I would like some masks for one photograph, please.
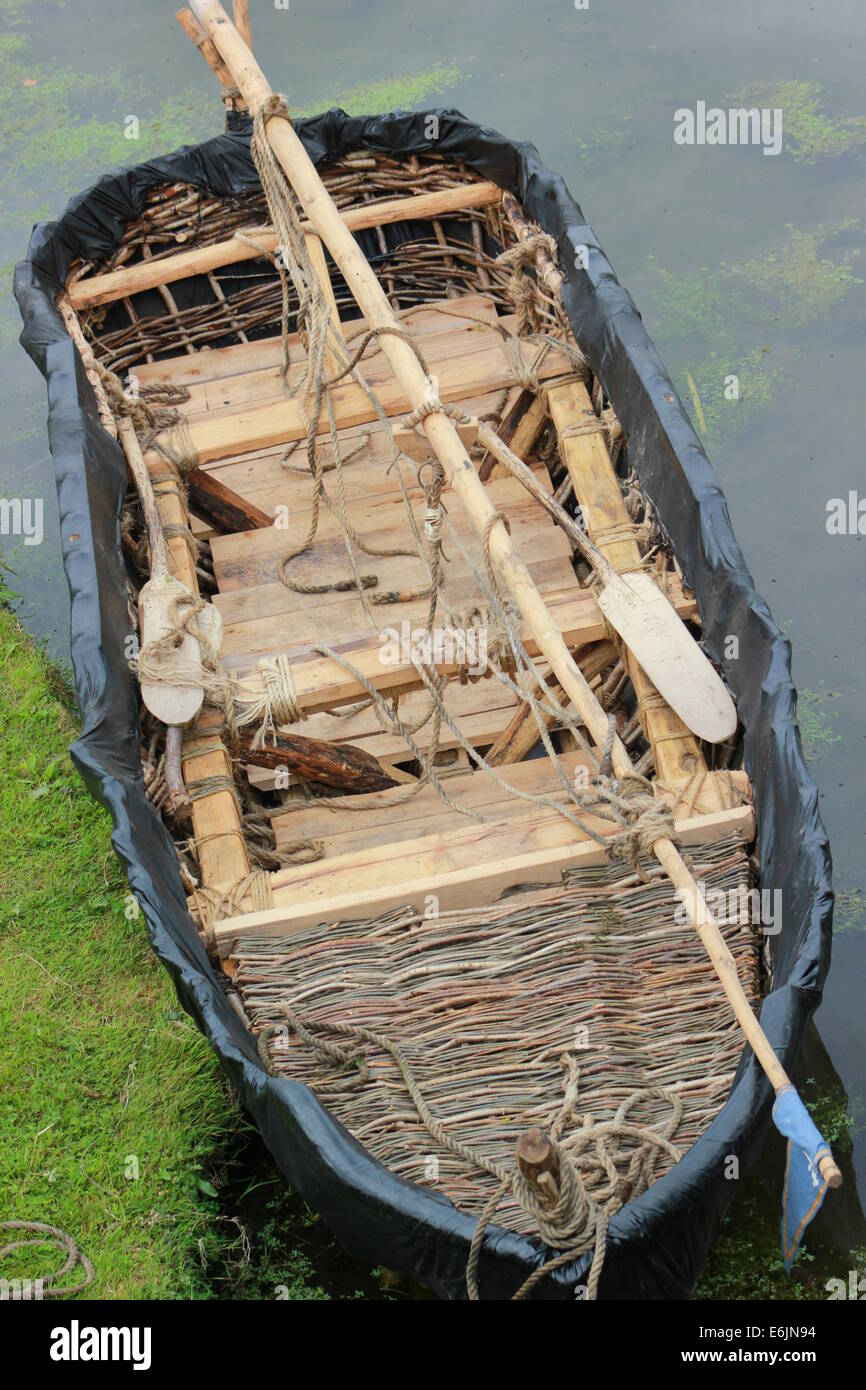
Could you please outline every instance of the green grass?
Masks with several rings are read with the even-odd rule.
[[[178,1005],[170,980],[150,949],[143,921],[110,846],[110,819],[86,792],[65,751],[79,730],[67,677],[46,660],[4,605],[14,597],[0,567],[0,926],[0,1219],[26,1219],[58,1226],[72,1236],[95,1266],[95,1280],[86,1295],[105,1298],[347,1299],[412,1295],[392,1290],[381,1270],[370,1273],[350,1262],[319,1220],[277,1173],[258,1136],[236,1103],[210,1047]],[[0,1279],[35,1279],[59,1268],[60,1254],[45,1248],[11,1255],[0,1263]]]
[[[182,1297],[206,1294],[201,1252],[216,1252],[223,1240],[208,1166],[241,1122],[209,1047],[179,1008],[169,981],[150,951],[143,924],[109,845],[109,818],[86,793],[64,750],[77,731],[62,681],[5,610],[0,609],[0,817],[6,846],[0,866],[0,1176],[4,1215],[56,1224],[75,1238],[96,1267],[92,1293],[100,1297]],[[43,1263],[33,1269],[28,1251],[4,1263],[4,1277],[35,1277],[57,1267],[51,1252],[36,1251]]]

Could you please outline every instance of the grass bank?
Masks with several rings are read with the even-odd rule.
[[[8,610],[0,606],[0,824],[4,846],[0,866],[0,1218],[42,1221],[68,1232],[92,1262],[95,1279],[87,1294],[101,1298],[348,1297],[379,1286],[349,1265],[314,1217],[278,1178],[227,1086],[210,1048],[179,1007],[168,978],[149,949],[143,917],[131,906],[124,877],[111,849],[109,816],[89,797],[65,751],[77,731],[74,703],[63,677],[45,660]],[[58,1269],[63,1259],[56,1250],[32,1248],[3,1259],[0,1278],[36,1279]]]

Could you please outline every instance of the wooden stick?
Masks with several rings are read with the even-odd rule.
[[[536,1190],[541,1199],[552,1204],[558,1199],[560,1188],[560,1168],[558,1158],[548,1135],[542,1129],[534,1127],[520,1134],[516,1146],[516,1158],[519,1170],[526,1179]]]
[[[249,874],[249,862],[235,798],[229,791],[217,791],[192,803],[193,834],[200,840],[199,857],[203,882],[210,887],[227,888]],[[175,490],[170,490],[155,501],[160,535],[167,554],[167,568],[194,596],[198,594],[196,571],[185,542],[165,545],[164,524],[182,524],[185,519],[183,504]],[[179,789],[187,778],[231,777],[231,764],[225,747],[220,743],[205,751],[183,756],[181,775],[177,776],[174,764],[176,737],[167,726],[167,766],[171,755],[174,802],[182,809],[185,803]],[[75,343],[95,392],[103,424],[116,436],[118,432],[89,345],[84,338],[77,316],[68,303],[61,299],[59,307],[70,335]],[[133,431],[134,445],[127,434],[127,447],[131,447],[137,468],[141,451]],[[165,462],[158,455],[154,461],[154,469],[164,472]],[[154,495],[148,469],[149,494]]]
[[[531,705],[526,701],[520,705],[509,723],[487,753],[486,760],[491,766],[503,766],[522,761],[539,742],[540,732]],[[602,641],[580,653],[580,664],[586,679],[591,680],[616,659],[616,648],[612,642]],[[555,678],[550,676],[547,683],[552,692],[560,701],[564,712],[568,704],[568,700]],[[551,728],[557,721],[555,715],[542,710],[542,719],[546,728]],[[543,699],[540,686],[534,693],[537,700]]]
[[[525,621],[599,747],[605,745],[609,719],[571,655],[527,569],[511,545],[510,538],[450,420],[437,410],[425,417],[423,427],[449,480],[486,543]],[[372,327],[400,328],[377,278],[358,247],[288,119],[278,114],[266,120],[267,139],[306,212]],[[738,978],[733,958],[678,850],[669,838],[661,835],[652,848],[679,892],[707,949],[742,1029],[776,1090],[791,1084],[753,1012]],[[192,0],[194,12],[214,41],[253,113],[273,94],[263,74],[217,0]],[[414,410],[435,400],[434,389],[409,343],[388,333],[381,338],[382,347]],[[615,736],[611,753],[616,777],[632,776],[632,765],[623,743]]]
[[[331,373],[335,375],[341,371],[348,354],[345,353],[345,344],[342,338],[339,311],[328,271],[322,243],[318,236],[308,232],[305,237],[305,244],[317,277],[328,301],[331,313],[328,325],[328,345],[325,351],[325,359]],[[344,358],[342,361],[331,342],[342,347],[344,351]]]
[[[277,736],[275,743],[253,748],[254,735],[241,734],[238,741],[239,759],[249,764],[274,770],[282,768],[299,775],[307,782],[317,783],[346,792],[373,792],[398,785],[398,779],[373,755],[358,746],[283,733]]]
[[[255,529],[263,529],[273,525],[273,517],[222,483],[214,474],[195,467],[188,475],[188,495],[191,510],[202,520],[222,534],[234,534]]]
[[[233,0],[233,12],[234,24],[247,46],[252,50],[252,42],[248,4],[248,0]]]
[[[197,22],[189,9],[180,9],[175,16],[178,22],[196,46],[208,65],[218,78],[224,90],[232,86],[231,76],[219,56],[211,40],[203,34]]]
[[[91,346],[86,340],[77,315],[65,295],[61,296],[56,303],[68,332],[80,355],[86,374],[95,394],[99,416],[103,426],[113,439],[118,439],[117,425],[110,407]]]
[[[544,401],[541,396],[530,397],[529,405],[514,424],[510,418],[495,433],[511,448],[512,452],[524,461],[534,446],[544,426],[547,416]],[[479,475],[484,482],[503,475],[505,471],[490,451],[479,467]],[[527,393],[523,393],[515,409],[519,408]]]
[[[144,261],[96,276],[84,277],[68,288],[68,299],[76,311],[107,303],[157,287],[276,251],[278,244],[277,237],[272,228],[252,227],[245,231],[257,245],[252,246],[237,237],[148,262]],[[484,207],[499,202],[502,190],[490,182],[478,182],[440,191],[384,200],[344,211],[345,225],[355,231],[412,219],[425,220],[436,214],[446,215],[465,210]],[[304,231],[311,231],[311,222],[301,223]]]
[[[187,819],[191,813],[192,801],[184,782],[182,767],[182,728],[178,725],[171,725],[166,727],[165,758],[165,777],[167,792],[164,808],[169,815],[179,819]]]

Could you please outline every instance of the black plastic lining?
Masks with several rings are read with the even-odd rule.
[[[475,1221],[435,1192],[401,1181],[371,1157],[301,1084],[268,1076],[209,963],[189,916],[170,836],[144,796],[139,756],[137,687],[122,655],[128,623],[118,523],[126,473],[124,456],[99,423],[93,393],[54,303],[74,258],[99,262],[116,247],[128,221],[140,215],[149,189],[174,181],[188,182],[216,195],[237,195],[259,188],[249,149],[249,122],[234,120],[233,129],[203,144],[105,176],[71,202],[59,222],[37,225],[13,286],[25,321],[21,341],[47,379],[49,402],[48,428],[56,469],[66,572],[72,596],[71,652],[84,728],[71,753],[92,792],[112,813],[113,841],[144,912],[154,950],[170,972],[182,1003],[209,1039],[286,1178],[321,1215],[352,1257],[412,1274],[444,1297],[464,1297],[464,1272]],[[788,645],[744,565],[717,479],[636,310],[562,180],[543,165],[534,146],[510,141],[453,111],[437,110],[439,139],[425,138],[426,112],[355,118],[333,109],[296,127],[317,166],[359,147],[395,156],[429,152],[460,160],[517,195],[529,215],[556,238],[566,277],[564,299],[575,334],[615,408],[629,441],[629,453],[698,600],[707,650],[724,670],[745,728],[744,760],[755,790],[762,882],[783,890],[784,928],[770,943],[774,987],[761,1008],[762,1024],[785,1066],[793,1065],[829,966],[832,903],[830,853],[814,786],[801,755]],[[736,1185],[722,1176],[725,1156],[738,1155],[743,1172],[755,1159],[768,1124],[772,1092],[749,1048],[745,1051],[729,1098],[714,1123],[672,1171],[612,1219],[600,1291],[602,1298],[688,1298]],[[539,1243],[491,1226],[479,1265],[482,1296],[506,1299],[546,1255]],[[570,1297],[587,1276],[589,1256],[545,1279],[535,1297]],[[724,659],[724,638],[739,637],[739,659]],[[575,267],[580,246],[589,247],[587,270]]]

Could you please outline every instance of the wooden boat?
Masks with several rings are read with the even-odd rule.
[[[103,429],[122,446],[130,471],[121,528],[141,687],[141,761],[148,798],[172,833],[189,914],[251,1043],[217,1044],[253,1110],[270,1086],[288,1116],[297,1082],[315,1095],[289,1139],[263,1101],[257,1117],[286,1170],[356,1253],[401,1263],[441,1290],[456,1291],[468,1259],[468,1292],[618,1290],[647,1213],[684,1216],[692,1157],[725,1106],[747,1037],[776,1091],[790,1083],[756,1016],[766,978],[754,910],[756,818],[730,699],[701,647],[701,612],[638,472],[640,450],[567,311],[559,248],[513,195],[458,156],[363,147],[338,151],[317,175],[241,40],[209,0],[183,21],[225,83],[244,140],[244,97],[259,111],[253,150],[264,184],[228,194],[148,168],[136,214],[98,255],[69,263],[59,307],[92,386]],[[688,1288],[726,1198],[714,1196],[690,1233],[699,1257],[677,1283],[641,1270],[632,1289]],[[450,1246],[448,1255],[395,1254],[408,1220]],[[313,1151],[331,1168],[367,1176],[329,1191],[314,1177]],[[192,1012],[207,1015],[202,977],[182,990]]]

